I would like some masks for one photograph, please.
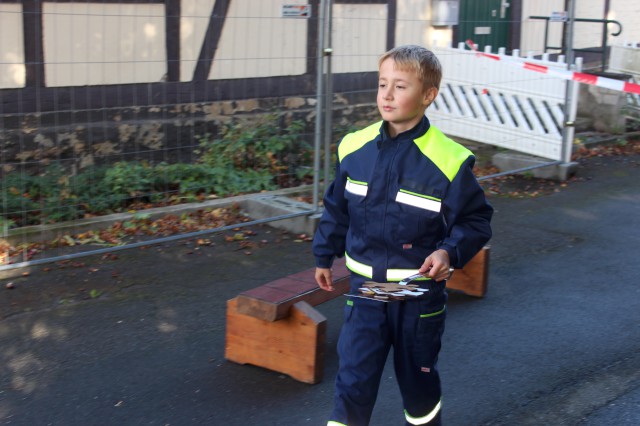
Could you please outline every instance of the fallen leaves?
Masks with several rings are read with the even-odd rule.
[[[560,182],[553,180],[534,177],[532,173],[499,176],[479,182],[488,196],[497,196],[517,198],[533,198],[561,191],[571,183],[586,180],[578,176],[572,177],[566,181]],[[632,140],[613,144],[603,144],[590,147],[580,146],[572,157],[573,161],[598,157],[623,156],[636,155],[640,154],[640,140]],[[495,166],[490,165],[473,169],[477,177],[489,176],[501,172]]]
[[[299,234],[296,239],[292,240],[297,243],[305,242],[309,242],[313,240],[313,237],[306,234]]]
[[[591,147],[580,145],[572,157],[573,161],[586,158],[599,157],[624,156],[640,154],[640,139],[627,141],[621,139],[616,143],[595,145]]]
[[[93,245],[111,247],[124,245],[133,240],[151,239],[179,234],[210,230],[247,222],[251,220],[243,214],[237,204],[226,208],[204,209],[178,215],[171,214],[153,219],[150,215],[138,212],[134,214],[128,220],[115,222],[107,228],[102,230],[90,230],[74,234],[66,234],[44,243],[19,244],[12,246],[5,242],[0,245],[0,264],[8,264],[31,260],[36,255],[46,255],[47,249]],[[237,245],[237,250],[242,250],[244,254],[251,255],[253,250],[267,244],[267,240],[263,239],[258,242],[251,241],[258,233],[250,228],[232,228],[232,233],[222,236],[225,242]],[[211,239],[202,237],[195,239],[196,247],[216,246]],[[59,267],[79,267],[85,264],[76,262],[61,262]],[[102,260],[114,260],[118,258],[116,254],[109,253],[102,256]],[[301,233],[296,241],[312,241],[309,236]],[[45,271],[51,270],[44,267]]]
[[[226,236],[224,237],[226,242],[235,242],[242,241],[245,239],[245,235],[244,234],[239,232],[240,233],[236,233],[230,236]]]
[[[15,263],[18,258],[21,261],[28,261],[46,248],[46,244],[40,243],[20,243],[15,245],[15,246],[8,243],[3,239],[0,243],[0,265]]]

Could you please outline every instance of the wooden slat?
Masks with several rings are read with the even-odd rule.
[[[312,306],[316,306],[340,296],[349,291],[349,277],[347,276],[334,280],[335,291],[331,292],[325,291],[316,286],[312,289],[306,290],[296,293],[292,291],[286,292],[279,289],[271,288],[266,285],[257,288],[240,294],[237,298],[237,308],[240,313],[267,321],[276,321],[287,317],[292,306],[301,301],[305,301]],[[307,271],[310,275],[314,273],[314,268]]]
[[[312,306],[316,306],[340,296],[349,291],[349,270],[346,268],[344,258],[335,260],[333,267],[334,286],[335,290],[331,292],[327,292],[319,288],[315,280],[315,268],[311,268],[265,284],[259,287],[241,293],[237,298],[237,308],[240,313],[268,321],[276,321],[287,317],[292,306],[299,301],[305,301]]]

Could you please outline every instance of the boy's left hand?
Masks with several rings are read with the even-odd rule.
[[[419,273],[436,281],[441,281],[450,278],[450,260],[447,251],[439,248],[428,256],[419,270]]]

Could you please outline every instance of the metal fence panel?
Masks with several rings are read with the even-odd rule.
[[[335,142],[347,132],[379,119],[375,102],[378,55],[397,44],[414,43],[436,48],[430,40],[451,38],[450,29],[431,26],[428,1],[327,2],[331,7],[331,43],[323,45],[319,7],[327,1],[309,0],[310,14],[292,14],[293,6],[307,6],[307,2],[291,0],[285,15],[281,0],[168,0],[106,0],[90,3],[25,1],[0,3],[0,196],[0,223],[3,234],[0,244],[0,269],[118,250],[182,238],[198,238],[212,232],[230,232],[237,226],[315,213],[316,208],[251,220],[229,206],[242,205],[247,197],[267,192],[307,201],[320,196],[316,183],[331,171],[320,172],[315,161],[324,156],[331,161]],[[543,95],[541,89],[554,83],[542,77],[508,72],[487,72],[481,75],[486,81],[471,80],[471,70],[482,68],[467,50],[436,50],[445,65],[445,80],[440,98],[429,111],[438,125],[455,137],[461,123],[477,123],[489,143],[555,157],[562,107],[555,86]],[[317,144],[318,136],[331,143],[327,149]],[[332,126],[316,126],[316,122],[325,123],[329,115]],[[327,82],[327,93],[318,83]]]

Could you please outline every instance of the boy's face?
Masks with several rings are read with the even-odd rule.
[[[389,133],[393,137],[404,131],[409,130],[419,123],[427,107],[435,98],[438,92],[436,88],[430,88],[425,91],[422,83],[414,71],[404,71],[396,68],[393,59],[387,59],[382,62],[379,71],[379,81],[377,99],[377,105],[383,119],[389,123]]]

